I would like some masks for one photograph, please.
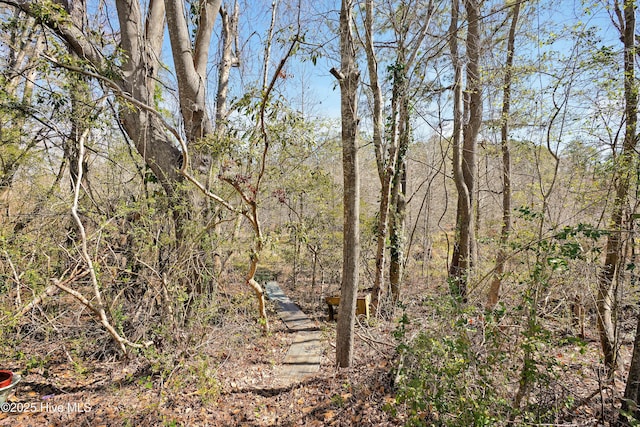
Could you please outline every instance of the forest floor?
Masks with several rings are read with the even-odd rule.
[[[322,304],[301,304],[321,331],[322,357],[320,371],[299,381],[287,381],[280,377],[282,364],[295,335],[277,315],[275,302],[269,302],[271,332],[263,337],[257,324],[248,325],[243,317],[250,318],[251,296],[243,294],[250,301],[238,303],[241,298],[237,295],[229,298],[230,305],[242,305],[221,329],[197,343],[196,348],[181,349],[171,356],[139,357],[123,360],[109,354],[97,358],[81,357],[71,343],[42,336],[42,331],[31,330],[22,339],[14,359],[0,358],[0,367],[22,374],[22,381],[0,412],[0,426],[195,426],[402,425],[402,419],[391,415],[393,411],[383,410],[394,402],[389,371],[393,350],[393,342],[377,342],[360,334],[355,365],[352,369],[337,370],[334,365],[335,322],[329,322]],[[87,324],[76,328],[87,328],[87,339],[100,330],[87,316]],[[305,300],[303,289],[291,290],[294,300]]]
[[[241,289],[226,289],[226,319],[197,339],[189,337],[172,352],[162,348],[123,361],[114,351],[82,352],[82,348],[90,343],[95,347],[108,338],[89,316],[81,317],[87,322],[74,325],[81,330],[74,339],[44,335],[37,327],[22,329],[23,336],[13,352],[0,352],[0,367],[20,372],[23,380],[0,413],[0,426],[352,426],[399,426],[406,422],[407,408],[397,401],[393,382],[397,357],[393,331],[398,328],[398,316],[385,320],[371,320],[357,327],[355,365],[349,369],[335,369],[335,322],[329,322],[322,296],[336,293],[338,289],[329,287],[309,292],[308,285],[294,287],[289,284],[281,286],[321,330],[322,353],[320,370],[299,382],[285,383],[279,376],[279,369],[292,342],[294,335],[277,316],[274,303],[269,303],[271,332],[264,337],[253,317],[253,303],[249,294],[243,294]],[[607,425],[614,402],[618,400],[624,386],[619,382],[603,386],[600,358],[594,330],[590,330],[589,337],[579,348],[570,342],[552,351],[564,370],[561,388],[571,395],[574,404],[563,413],[563,425]],[[408,310],[417,325],[429,318],[428,307],[420,313],[420,300],[417,295],[407,295]],[[630,346],[622,347],[623,360],[628,360]],[[102,348],[109,348],[109,343],[101,343]],[[8,360],[7,354],[19,355]]]

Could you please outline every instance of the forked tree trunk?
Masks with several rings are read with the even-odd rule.
[[[388,237],[390,244],[389,269],[389,281],[392,302],[398,300],[403,273],[405,244],[404,227],[406,212],[405,202],[406,186],[406,169],[405,158],[410,136],[408,89],[410,80],[433,14],[434,9],[432,0],[426,7],[427,15],[417,21],[410,8],[403,9],[400,13],[390,10],[397,43],[396,50],[396,61],[392,69],[391,122],[385,139],[382,114],[383,102],[377,74],[377,61],[372,40],[373,26],[373,0],[367,0],[366,5],[365,30],[365,44],[373,101],[373,139],[379,176],[381,184],[380,199],[376,231],[377,238],[372,304],[375,313],[379,315],[379,309],[386,287],[384,271],[387,259],[385,252]],[[412,33],[413,24],[417,24],[417,31]]]
[[[182,154],[159,117],[149,110],[154,107],[154,95],[160,66],[159,61],[165,27],[165,15],[168,22],[179,90],[182,117],[188,141],[192,142],[211,131],[211,126],[204,106],[206,81],[206,70],[212,27],[221,2],[203,1],[195,40],[192,46],[181,3],[174,0],[150,0],[145,18],[137,0],[115,0],[120,32],[120,44],[124,60],[117,74],[111,74],[110,79],[117,96],[125,98],[134,105],[122,105],[119,111],[119,120],[137,150],[163,187],[168,197],[176,225],[177,240],[182,240],[186,216],[181,206],[185,201],[185,193],[179,189],[184,179],[179,171],[182,160]],[[58,34],[76,55],[87,60],[98,70],[105,70],[111,67],[97,48],[84,33],[82,24],[69,25],[64,16],[53,13],[46,17],[45,24]],[[40,5],[35,0],[16,0],[9,3],[37,17]],[[87,15],[83,5],[83,11],[69,10],[74,16]]]

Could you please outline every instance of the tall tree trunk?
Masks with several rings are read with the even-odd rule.
[[[618,267],[622,254],[623,241],[622,233],[625,229],[625,213],[632,176],[635,172],[635,168],[637,137],[636,133],[637,123],[638,84],[635,80],[635,57],[636,53],[635,38],[635,2],[624,2],[624,11],[620,11],[616,2],[616,15],[619,19],[618,26],[621,30],[621,37],[624,44],[624,73],[625,119],[626,125],[622,153],[618,156],[614,179],[615,195],[609,227],[612,232],[608,234],[604,264],[598,278],[598,288],[596,305],[598,313],[597,323],[605,364],[613,377],[618,364],[613,311],[616,299],[616,285],[619,274]],[[631,381],[627,380],[627,386],[637,387],[638,378],[632,378],[633,368],[630,372]],[[640,372],[639,364],[640,360],[636,360],[631,366]]]
[[[121,45],[126,59],[122,66],[122,80],[118,82],[121,89],[143,105],[153,106],[156,80],[159,66],[158,60],[163,40],[165,4],[162,0],[151,0],[145,23],[142,17],[138,0],[117,0],[116,4],[121,34]],[[119,120],[147,165],[158,179],[168,197],[176,226],[176,239],[182,241],[186,218],[185,209],[180,207],[184,202],[184,195],[179,188],[184,179],[179,172],[179,166],[182,160],[182,154],[158,117],[144,108],[133,108],[124,105],[119,112]],[[82,58],[87,50],[83,48],[79,54]]]
[[[220,10],[221,0],[200,0],[199,23],[196,32],[195,39],[192,43],[186,20],[184,9],[184,3],[178,0],[165,0],[167,24],[178,86],[178,94],[182,118],[187,141],[191,143],[210,134],[212,130],[212,125],[207,112],[206,103],[207,62],[209,58],[209,52],[211,36],[216,17]]]
[[[466,301],[468,279],[476,259],[475,218],[474,212],[477,202],[474,190],[476,184],[477,158],[477,138],[482,120],[482,93],[480,71],[480,2],[476,0],[463,0],[467,13],[466,62],[466,85],[464,103],[464,113],[455,110],[454,116],[459,115],[460,122],[465,121],[461,130],[456,128],[454,117],[454,178],[458,192],[458,209],[457,213],[456,238],[450,271],[450,280],[454,291],[462,301]],[[454,63],[454,72],[455,78],[454,91],[461,91],[462,73],[456,38],[459,5],[455,1],[450,30],[452,30],[450,46]],[[461,94],[454,95],[454,110],[462,108],[459,103]],[[462,136],[455,134],[461,132]]]
[[[124,62],[115,73],[110,73],[110,84],[119,97],[126,97],[135,104],[122,105],[119,111],[119,121],[133,142],[137,150],[163,187],[169,198],[172,207],[177,207],[181,202],[177,189],[183,180],[178,170],[182,158],[180,150],[176,147],[174,139],[168,135],[160,119],[142,106],[154,106],[153,97],[156,82],[164,30],[165,7],[163,0],[152,0],[149,4],[146,20],[142,17],[139,2],[132,0],[116,0],[116,5],[121,37],[120,47],[123,53]],[[42,6],[38,0],[14,0],[6,2],[34,17],[54,31],[70,48],[77,56],[90,62],[96,70],[111,70],[114,65],[108,63],[98,48],[83,32],[82,23],[75,22],[70,26],[66,15],[54,13],[43,16],[39,11]],[[183,216],[178,209],[173,209],[177,232],[180,233]],[[74,6],[60,0],[59,3],[75,16]]]
[[[332,74],[339,80],[341,93],[342,142],[343,146],[344,217],[343,260],[341,295],[337,328],[336,347],[336,364],[340,367],[350,367],[353,363],[355,312],[358,286],[360,245],[359,240],[359,183],[357,133],[358,124],[357,111],[357,90],[359,82],[359,74],[356,61],[356,53],[352,30],[353,20],[353,0],[342,0],[340,16],[340,36],[341,70],[331,69]]]
[[[262,91],[266,90],[268,82],[269,70],[270,63],[271,57],[271,50],[273,39],[274,32],[277,13],[278,4],[278,0],[272,0],[271,9],[271,19],[268,33],[265,45],[263,65],[262,76]]]
[[[511,93],[511,84],[513,72],[513,62],[515,43],[515,37],[520,10],[521,6],[521,2],[516,2],[513,7],[511,24],[508,37],[503,94],[501,137],[502,165],[503,192],[502,203],[502,223],[500,245],[496,259],[496,264],[493,278],[488,295],[486,306],[486,310],[492,310],[498,302],[504,273],[507,253],[506,247],[512,227],[511,214],[511,160],[509,138],[510,107]]]
[[[236,36],[237,38],[239,8],[236,0],[234,3],[233,13],[229,13],[224,6],[220,8],[222,27],[221,35],[222,39],[222,53],[219,65],[218,82],[216,100],[215,121],[216,133],[220,138],[226,130],[228,116],[227,103],[229,80],[231,68],[239,65],[239,59],[233,55],[233,46]]]
[[[391,99],[390,127],[387,137],[387,152],[382,151],[381,163],[378,169],[381,181],[381,189],[379,213],[377,227],[376,269],[374,279],[372,305],[376,314],[378,314],[383,295],[387,291],[384,281],[384,269],[386,262],[385,255],[387,236],[389,236],[391,246],[390,251],[390,258],[394,257],[394,224],[395,218],[393,210],[400,191],[399,183],[400,152],[400,109],[404,87],[405,69],[404,58],[401,59],[402,51],[399,47],[395,66],[392,73],[392,79],[393,85]],[[389,264],[390,272],[398,266]],[[403,244],[399,241],[395,241],[396,244]],[[389,276],[389,281],[393,280]]]
[[[410,7],[404,7],[398,12],[393,7],[390,11],[391,26],[394,30],[397,43],[395,50],[396,60],[392,70],[391,119],[386,141],[383,141],[382,98],[377,72],[377,62],[372,41],[373,25],[373,1],[368,0],[366,4],[365,32],[366,38],[365,46],[373,96],[373,120],[374,126],[373,135],[378,173],[381,182],[380,205],[376,231],[377,240],[372,305],[377,314],[385,288],[384,281],[385,255],[387,236],[390,242],[389,279],[393,302],[398,300],[404,260],[404,225],[406,213],[405,203],[406,185],[406,168],[404,158],[409,140],[409,108],[408,95],[409,81],[413,71],[434,11],[433,1],[429,1],[425,9],[427,15],[417,20]],[[409,32],[412,27],[416,29],[415,33]]]
[[[599,287],[597,304],[598,312],[598,325],[602,347],[607,367],[611,370],[615,369],[617,364],[617,353],[614,340],[615,336],[612,319],[612,307],[615,297],[613,284],[617,274],[616,269],[622,248],[621,237],[617,231],[623,231],[623,212],[629,189],[631,178],[636,168],[632,167],[636,161],[638,100],[638,85],[635,75],[635,60],[637,52],[636,41],[636,2],[624,2],[623,12],[619,8],[616,2],[616,10],[622,32],[622,38],[624,45],[624,84],[626,125],[621,167],[615,169],[623,174],[619,179],[611,222],[613,230],[608,237],[605,264],[599,278]],[[622,407],[622,411],[628,411],[630,407],[629,402],[635,402],[634,417],[640,418],[640,382],[640,315],[638,315],[638,323],[631,363],[627,379]]]
[[[473,267],[477,261],[477,253],[475,233],[475,212],[478,202],[475,191],[477,176],[477,140],[482,122],[483,107],[481,73],[480,69],[481,41],[481,32],[480,28],[481,20],[480,8],[483,0],[464,0],[468,24],[466,42],[467,65],[466,70],[466,86],[467,101],[465,107],[465,113],[467,120],[464,127],[463,162],[463,175],[468,187],[471,200],[469,218],[470,249],[469,258],[469,266]]]
[[[392,200],[393,211],[390,238],[390,263],[389,278],[392,304],[395,304],[399,301],[401,284],[403,275],[405,240],[404,232],[405,228],[406,212],[407,168],[406,158],[410,139],[409,106],[405,87],[402,91],[399,101],[399,128],[398,165],[393,181]],[[406,80],[405,76],[402,80]]]
[[[453,93],[453,120],[452,147],[453,175],[458,195],[454,247],[451,264],[449,268],[450,284],[454,296],[464,300],[466,296],[466,273],[468,265],[469,251],[469,232],[468,223],[464,226],[464,218],[461,218],[462,214],[470,215],[471,205],[470,193],[464,178],[463,171],[462,142],[463,110],[464,106],[463,93],[462,64],[459,56],[457,34],[458,36],[459,0],[452,0],[451,19],[449,30],[449,45],[454,74]]]
[[[379,208],[376,229],[376,247],[374,281],[372,289],[372,310],[377,315],[382,296],[384,283],[384,272],[386,261],[385,253],[388,231],[391,191],[391,181],[396,169],[397,159],[397,138],[390,137],[386,148],[383,139],[384,131],[383,110],[383,99],[378,77],[378,64],[373,43],[373,0],[367,0],[365,4],[365,48],[369,77],[369,85],[373,100],[372,118],[373,124],[373,139],[378,173],[381,185]]]
[[[229,13],[224,7],[220,7],[220,12],[222,24],[221,36],[222,40],[222,51],[219,65],[215,112],[215,136],[221,141],[226,131],[229,112],[227,103],[230,73],[233,66],[239,66],[239,58],[233,54],[233,45],[237,37],[239,14],[238,2],[235,0],[233,12]],[[219,249],[212,254],[213,262],[213,275],[219,283],[222,279],[223,259]],[[206,188],[210,190],[218,171],[217,159],[213,159],[208,172]],[[218,217],[222,208],[213,200],[209,199],[207,208],[209,216],[213,218]],[[218,236],[222,234],[221,222],[215,219],[216,225],[210,232],[212,236]],[[233,249],[228,249],[227,258],[232,254]],[[238,221],[241,219],[241,214],[237,214]]]

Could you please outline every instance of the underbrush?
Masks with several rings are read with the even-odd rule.
[[[517,309],[507,313],[504,308],[491,312],[469,305],[463,307],[447,296],[441,298],[425,299],[422,304],[425,311],[432,314],[428,318],[414,318],[405,313],[399,321],[395,333],[398,354],[396,370],[396,411],[406,411],[407,426],[461,426],[526,425],[555,425],[592,415],[598,410],[588,406],[598,404],[584,399],[591,386],[596,388],[602,385],[592,382],[584,382],[584,377],[599,370],[598,348],[577,337],[566,335],[565,330],[555,329],[553,324],[538,325],[536,331],[528,330],[524,316]],[[536,353],[535,359],[528,359],[524,356],[531,353],[534,348]]]

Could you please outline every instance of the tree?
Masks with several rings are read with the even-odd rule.
[[[203,0],[200,5],[197,30],[192,42],[181,2],[173,1],[151,0],[143,18],[140,2],[132,0],[115,0],[119,24],[120,34],[121,63],[110,61],[94,42],[82,23],[86,21],[87,10],[85,2],[71,5],[67,2],[46,4],[38,0],[8,0],[4,3],[15,7],[34,17],[38,21],[46,25],[62,39],[73,53],[86,62],[81,68],[58,62],[63,66],[98,78],[116,94],[121,103],[118,119],[137,150],[163,187],[173,211],[178,242],[182,239],[186,213],[180,206],[185,203],[185,196],[180,188],[184,178],[179,172],[182,161],[182,154],[175,143],[175,136],[168,131],[162,119],[153,109],[157,78],[161,65],[159,60],[163,43],[165,19],[168,26],[178,87],[182,123],[187,140],[191,143],[207,135],[212,129],[205,104],[206,72],[211,35],[216,16],[220,8],[220,0],[214,2]]]
[[[350,367],[353,361],[355,314],[358,287],[360,246],[359,239],[359,205],[360,201],[357,136],[358,125],[357,106],[357,91],[360,77],[356,61],[356,52],[353,34],[353,0],[342,0],[339,25],[341,66],[340,71],[332,67],[331,72],[339,82],[341,93],[341,114],[342,124],[344,203],[343,257],[342,280],[336,343],[336,364],[340,367]]]
[[[0,100],[0,116],[2,120],[0,127],[0,208],[3,214],[9,214],[9,201],[14,178],[18,169],[28,156],[31,150],[40,142],[41,138],[34,135],[27,139],[25,126],[27,122],[28,111],[31,106],[35,83],[38,74],[37,69],[38,56],[43,49],[44,35],[37,25],[34,19],[27,18],[23,12],[15,10],[11,23],[7,32],[8,39],[7,66],[7,72],[0,80],[3,88]]]
[[[635,63],[636,51],[635,40],[636,22],[635,18],[636,8],[635,2],[626,1],[621,11],[619,3],[615,3],[615,25],[619,31],[624,47],[624,109],[625,129],[622,150],[616,160],[615,174],[613,178],[615,195],[609,224],[610,232],[607,238],[604,263],[598,278],[598,289],[596,303],[598,313],[597,322],[601,346],[605,361],[605,365],[609,370],[609,374],[613,375],[619,362],[617,355],[613,309],[616,298],[616,284],[620,273],[619,269],[623,246],[623,234],[626,224],[626,212],[631,182],[636,173],[635,167],[637,140],[638,85],[635,79]],[[638,397],[638,381],[640,377],[640,353],[637,357],[634,349],[634,362],[629,374],[625,396],[635,402]]]
[[[259,214],[259,197],[262,183],[265,177],[270,149],[272,143],[269,128],[267,106],[276,83],[283,74],[283,70],[287,61],[293,54],[300,41],[301,24],[298,13],[296,33],[291,38],[290,43],[266,85],[262,89],[257,105],[256,122],[256,133],[250,141],[251,145],[261,144],[261,149],[257,161],[249,155],[246,160],[248,164],[256,163],[254,173],[238,170],[242,162],[237,161],[233,164],[223,166],[218,177],[231,186],[240,198],[242,207],[235,207],[228,201],[211,191],[194,176],[189,170],[189,151],[187,142],[179,138],[184,159],[179,172],[184,176],[208,197],[229,211],[243,217],[249,221],[253,234],[253,243],[250,251],[248,272],[245,277],[246,284],[252,289],[258,303],[258,310],[264,333],[269,331],[264,292],[262,287],[256,279],[256,274],[265,242],[265,237]],[[268,70],[268,61],[265,57],[264,70]],[[275,120],[278,118],[278,111],[274,109]],[[270,28],[269,39],[273,35]],[[297,11],[300,13],[300,4]]]
[[[511,200],[512,196],[511,181],[511,151],[509,141],[509,131],[511,96],[511,84],[513,73],[513,60],[515,49],[515,36],[522,2],[517,1],[513,6],[510,26],[507,43],[507,54],[504,79],[501,124],[500,131],[502,158],[502,224],[499,250],[496,259],[496,264],[493,278],[487,299],[486,308],[490,310],[494,308],[498,302],[506,260],[506,247],[512,227],[511,212]]]
[[[454,115],[453,148],[454,175],[458,196],[456,220],[456,236],[449,274],[454,294],[462,300],[466,302],[468,278],[476,256],[475,249],[475,211],[477,201],[475,195],[477,159],[477,139],[482,121],[483,102],[480,69],[481,35],[481,0],[463,0],[467,15],[466,56],[466,86],[464,90],[465,95],[462,100],[462,65],[457,46],[458,29],[458,2],[453,0],[450,32],[450,47],[454,70]]]
[[[256,121],[257,137],[255,142],[263,142],[262,151],[255,176],[248,176],[236,170],[221,170],[219,178],[233,188],[244,206],[237,208],[199,181],[191,171],[200,169],[209,153],[204,155],[196,150],[198,143],[214,136],[214,129],[206,105],[207,69],[210,43],[216,15],[220,12],[223,17],[223,51],[218,95],[217,118],[222,121],[227,118],[226,103],[229,68],[236,63],[229,53],[237,31],[237,5],[232,16],[221,6],[221,0],[200,0],[189,16],[185,11],[182,2],[171,0],[151,0],[143,18],[141,3],[133,0],[115,0],[120,34],[118,57],[110,58],[104,55],[95,42],[93,34],[82,23],[87,21],[87,5],[81,2],[76,5],[43,3],[38,0],[7,0],[6,4],[16,7],[50,28],[83,63],[68,63],[65,58],[51,59],[56,65],[97,80],[113,92],[118,102],[118,121],[164,190],[174,219],[177,246],[181,248],[192,201],[184,184],[186,178],[215,203],[232,212],[248,219],[254,234],[254,240],[246,282],[256,295],[265,332],[268,328],[263,291],[254,278],[264,242],[264,238],[258,215],[258,191],[266,170],[266,162],[270,144],[265,117],[269,97],[286,61],[292,54],[299,40],[299,29],[259,99]],[[166,20],[178,90],[181,130],[169,125],[158,110],[155,95],[160,90],[158,76]],[[211,153],[219,153],[219,147],[213,147]],[[194,19],[192,25],[187,21],[188,16]],[[224,124],[220,124],[220,131],[224,130]]]
[[[462,148],[463,124],[463,77],[461,60],[459,56],[457,35],[458,31],[459,9],[459,0],[452,0],[451,17],[451,22],[449,34],[449,46],[454,73],[453,88],[453,129],[452,134],[453,164],[453,175],[458,197],[454,249],[452,261],[449,271],[449,275],[454,280],[452,284],[454,296],[464,298],[467,290],[462,286],[466,285],[466,278],[459,276],[466,273],[470,251],[469,219],[471,210],[471,193],[464,179],[463,170]],[[462,224],[461,212],[466,214],[466,224]]]
[[[405,227],[407,202],[406,198],[407,188],[407,158],[412,135],[410,109],[412,105],[410,101],[413,97],[409,90],[412,76],[419,75],[417,62],[423,48],[422,44],[427,34],[434,11],[434,2],[430,0],[419,10],[413,10],[418,5],[413,5],[409,2],[402,5],[401,11],[392,22],[395,37],[397,41],[396,52],[396,61],[392,69],[392,138],[397,138],[397,153],[396,166],[391,177],[391,204],[393,208],[390,218],[390,254],[389,277],[392,304],[399,302],[401,284],[403,279],[405,259]],[[413,34],[409,31],[413,29]]]
[[[397,160],[397,151],[396,140],[390,140],[385,154],[382,91],[378,76],[378,63],[373,40],[374,4],[373,0],[367,0],[365,4],[365,18],[364,23],[365,41],[364,46],[366,54],[370,89],[373,100],[372,111],[373,141],[375,152],[378,174],[381,184],[380,199],[376,229],[376,247],[374,281],[372,292],[372,306],[374,313],[378,312],[383,289],[385,261],[386,240],[388,232],[388,220],[390,197],[390,183]]]
[[[226,7],[222,6],[220,10],[222,25],[222,42],[220,68],[218,75],[218,85],[216,99],[215,125],[217,137],[221,137],[225,131],[229,114],[227,103],[229,84],[229,80],[231,68],[239,65],[239,60],[238,55],[234,55],[233,47],[238,35],[239,8],[236,0],[233,7],[233,12],[229,12]]]
[[[373,101],[373,138],[378,174],[381,185],[379,208],[376,227],[376,248],[374,281],[372,293],[372,305],[377,312],[384,293],[384,270],[386,262],[385,251],[388,237],[390,242],[389,277],[392,303],[398,302],[404,267],[404,225],[406,213],[406,185],[407,173],[406,158],[411,138],[410,109],[410,89],[412,76],[416,76],[423,42],[426,36],[434,11],[434,5],[432,1],[422,4],[403,1],[391,6],[388,12],[389,23],[394,41],[392,49],[393,62],[387,69],[392,86],[390,102],[391,106],[388,123],[389,129],[385,135],[382,116],[383,102],[378,73],[378,61],[375,53],[373,39],[373,1],[368,1],[366,5],[365,26],[365,49]]]

